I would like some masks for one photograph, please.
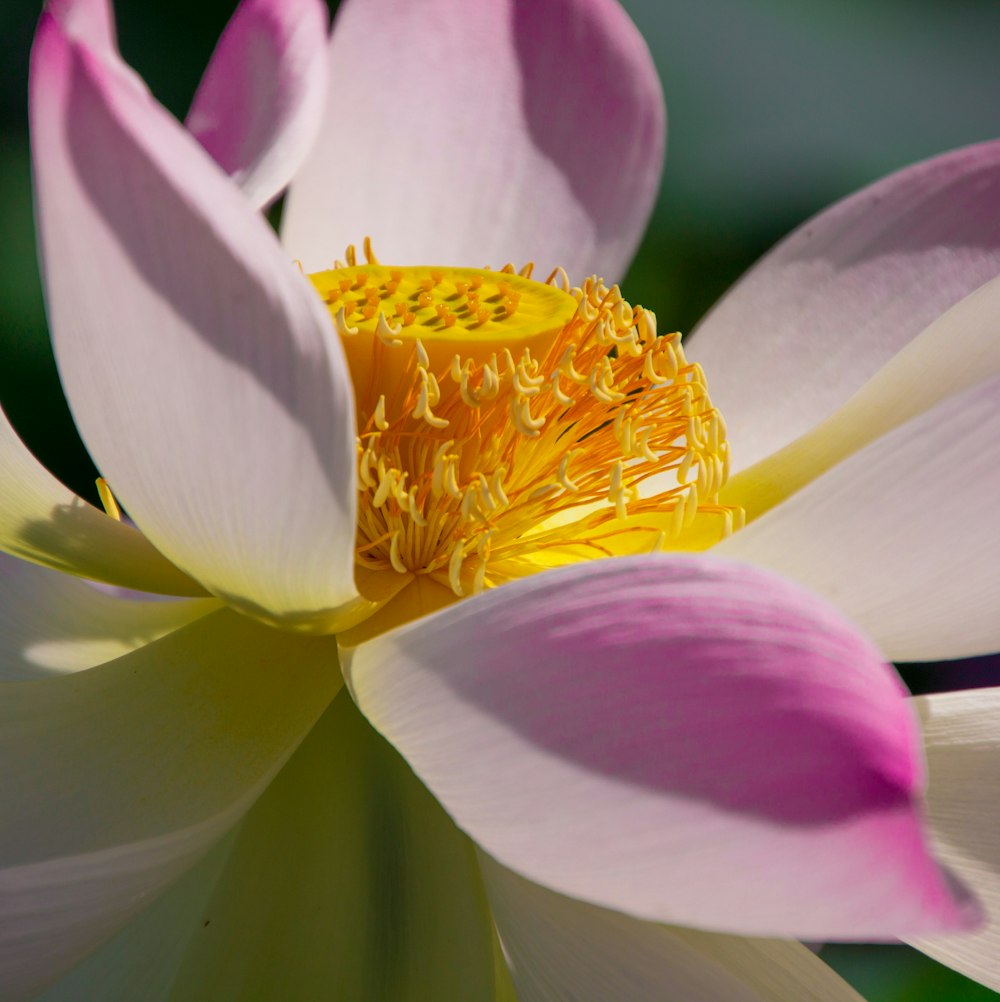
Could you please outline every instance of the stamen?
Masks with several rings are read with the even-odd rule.
[[[106,514],[117,521],[121,521],[121,511],[113,495],[109,486],[103,477],[96,478],[96,485],[100,499],[105,510]]]
[[[400,549],[400,531],[396,531],[391,535],[390,556],[390,561],[393,569],[402,574],[408,573],[408,569],[402,560]]]
[[[379,311],[375,332],[380,341],[388,346],[397,347],[404,343],[398,337],[401,331],[401,327],[392,327],[387,321],[383,312]]]
[[[460,574],[464,556],[462,540],[457,540],[453,546],[450,556],[448,567],[448,578],[450,586],[456,595],[460,597],[464,596],[464,592],[460,578]]]
[[[385,431],[389,426],[385,416],[385,397],[383,393],[379,397],[373,417],[374,422],[377,428],[381,431]]]
[[[363,246],[366,264],[359,267],[352,247],[341,270],[310,276],[329,308],[354,378],[358,427],[358,563],[374,571],[428,575],[460,597],[561,562],[675,546],[696,547],[740,528],[744,513],[717,502],[731,462],[723,422],[710,403],[700,366],[687,363],[677,333],[658,337],[653,313],[626,303],[618,288],[593,277],[572,289],[563,270],[555,269],[543,284],[531,280],[532,269],[386,268],[378,263],[367,240]],[[652,493],[666,471],[675,486]]]
[[[571,456],[567,453],[560,462],[557,476],[560,483],[566,490],[575,493],[580,490],[579,485],[574,482],[568,475],[568,464]]]
[[[356,335],[358,332],[358,328],[349,326],[346,321],[345,307],[341,306],[334,316],[334,322],[337,333],[342,338]]]

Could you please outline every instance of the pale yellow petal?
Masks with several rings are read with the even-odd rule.
[[[17,556],[59,570],[143,591],[192,596],[207,594],[202,588],[167,560],[133,527],[110,517],[86,502],[63,485],[44,468],[26,447],[0,408],[0,549]]]

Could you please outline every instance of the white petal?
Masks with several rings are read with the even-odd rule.
[[[997,795],[997,778],[1000,773],[1000,689],[994,688],[920,696],[916,701],[924,722],[929,773],[928,808],[937,853],[974,888],[987,911],[988,923],[978,934],[915,940],[912,944],[937,960],[1000,992],[1000,799]]]
[[[737,938],[645,922],[560,895],[522,878],[481,853],[481,865],[495,919],[520,1002],[659,1002],[665,998],[694,1002],[860,1002],[861,998],[813,953],[800,944],[789,941]]]
[[[203,589],[169,562],[133,527],[109,517],[67,489],[38,462],[18,436],[0,408],[0,550],[49,567],[137,589],[184,595],[205,594]]]
[[[955,151],[900,171],[843,200],[800,227],[746,275],[700,324],[687,347],[691,358],[705,366],[712,399],[726,417],[733,446],[734,470],[742,469],[787,444],[829,415],[918,333],[960,299],[1000,272],[1000,141]]]
[[[39,990],[109,938],[156,894],[185,871],[246,811],[325,708],[340,684],[333,640],[286,635],[223,609],[116,660],[84,672],[32,681],[4,683],[0,712],[0,913],[0,996],[13,999]]]
[[[170,601],[129,601],[101,592],[87,582],[0,554],[0,681],[37,678],[89,668],[121,656],[216,609],[220,605],[214,598]]]
[[[342,693],[244,820],[220,880],[196,923],[171,996],[177,1002],[240,1002],[249,998],[300,1002],[328,999],[349,1002],[494,1002],[494,934],[472,846],[398,756],[362,718],[346,693]]]
[[[183,955],[202,920],[203,912],[230,853],[234,836],[232,832],[210,850],[195,866],[99,950],[40,996],[36,1002],[107,1002],[112,999],[129,1002],[167,1002]]]
[[[512,0],[424,0],[418,3],[369,0],[342,5],[333,29],[329,98],[321,137],[291,189],[283,223],[286,246],[310,271],[328,267],[346,246],[369,234],[382,261],[402,264],[493,265],[534,261],[542,275],[562,264],[577,281],[595,271],[614,281],[621,277],[640,238],[657,193],[664,146],[665,116],[659,81],[645,42],[614,0],[565,0],[559,3],[517,3]]]
[[[889,658],[900,661],[950,659],[1000,650],[1000,575],[1000,534],[995,529],[996,501],[1000,488],[1000,379],[994,379],[950,398],[862,449],[713,549],[711,553],[764,565],[795,579],[832,601],[874,638]]]
[[[352,576],[355,518],[353,402],[345,361],[328,315],[310,285],[287,259],[267,225],[188,133],[148,96],[120,63],[106,61],[65,35],[57,20],[45,14],[36,39],[32,63],[32,139],[44,269],[55,348],[66,392],[84,439],[103,474],[136,523],[158,548],[212,592],[257,615],[327,630],[336,626],[339,612],[357,599]]]

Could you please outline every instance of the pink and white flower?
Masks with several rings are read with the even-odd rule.
[[[367,232],[392,264],[465,266],[514,258],[618,278],[636,245],[657,187],[665,129],[659,85],[641,38],[613,0],[553,0],[547,3],[347,0],[330,44],[315,0],[243,0],[207,69],[185,129],[162,110],[118,57],[104,0],[60,0],[42,16],[32,60],[32,131],[38,221],[52,335],[64,387],[85,442],[135,526],[96,511],[50,477],[6,424],[0,425],[0,511],[3,720],[0,961],[5,997],[130,998],[316,997],[501,999],[520,998],[854,999],[852,991],[797,942],[745,937],[921,938],[970,928],[978,911],[927,853],[921,822],[922,768],[914,714],[884,658],[955,657],[1000,648],[993,568],[1000,542],[983,532],[998,474],[994,320],[1000,255],[1000,148],[990,143],[909,169],[827,211],[774,251],[710,314],[692,343],[728,423],[735,477],[700,476],[709,515],[746,510],[751,523],[704,554],[642,553],[619,533],[607,546],[616,559],[581,561],[563,512],[531,532],[563,532],[550,564],[520,550],[495,580],[485,573],[490,546],[430,554],[425,587],[397,535],[381,564],[358,541],[366,510],[363,426],[370,394],[338,336],[347,329],[289,257],[318,270],[349,240]],[[607,508],[658,546],[690,528],[676,484],[623,488],[630,467],[614,465]],[[291,182],[282,247],[258,213]],[[433,429],[431,365],[418,349],[425,394],[416,417]],[[638,316],[617,297],[609,336],[624,337]],[[364,341],[376,352],[406,338],[402,323]],[[529,408],[510,419],[528,439],[538,417]],[[641,399],[672,382],[654,367]],[[124,595],[121,588],[182,597],[171,603]],[[615,403],[615,384],[597,381],[591,396]],[[620,341],[648,354],[656,338]]]

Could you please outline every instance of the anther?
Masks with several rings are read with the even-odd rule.
[[[103,477],[96,478],[96,485],[100,499],[107,515],[117,521],[121,521],[121,514],[120,509],[113,495],[109,486]]]
[[[377,481],[371,476],[371,465],[374,458],[374,455],[370,447],[364,450],[360,458],[359,467],[359,482],[369,489],[373,489],[377,487]]]
[[[455,463],[452,461],[445,465],[443,482],[445,491],[455,500],[459,500],[462,496],[460,487],[457,478]]]
[[[524,362],[523,360],[517,366],[513,374],[512,380],[512,384],[516,393],[522,396],[535,396],[540,392],[540,388],[544,381],[544,376],[528,376]]]
[[[377,509],[383,507],[388,500],[393,489],[396,476],[395,470],[387,470],[380,478],[376,492],[372,500],[372,506]]]
[[[486,561],[480,560],[475,573],[473,584],[473,595],[479,595],[484,591],[485,585],[485,578],[487,566]]]
[[[421,512],[416,499],[418,488],[415,486],[410,489],[408,496],[406,508],[415,524],[422,528],[427,526],[428,522]]]
[[[498,501],[501,506],[509,506],[509,499],[504,490],[503,484],[503,480],[507,473],[507,468],[500,466],[494,473],[490,479],[490,491],[492,496]]]
[[[450,422],[446,419],[433,414],[431,409],[433,405],[432,394],[440,396],[436,381],[432,382],[435,377],[428,375],[423,379],[417,402],[412,412],[412,417],[416,419],[422,419],[434,428],[441,429],[448,427]],[[426,369],[421,371],[426,373]]]
[[[481,512],[479,511],[476,503],[478,499],[478,485],[466,488],[463,496],[460,509],[462,519],[465,523],[471,521],[473,517],[478,517],[480,521],[485,521]]]
[[[481,402],[479,394],[474,391],[469,384],[470,371],[472,366],[471,360],[466,362],[466,367],[462,369],[460,380],[460,394],[464,403],[468,406],[474,408],[478,408]]]
[[[553,394],[557,401],[564,406],[569,406],[573,403],[573,399],[564,393],[560,385],[560,380],[561,372],[557,369],[551,376],[552,390]]]
[[[489,489],[489,485],[486,476],[481,472],[478,473],[481,506],[487,512],[492,512],[499,506],[493,498]]]
[[[653,344],[657,339],[657,331],[655,314],[651,311],[641,308],[637,308],[635,312],[636,314],[635,321],[641,339],[648,344]]]
[[[334,317],[334,324],[337,334],[342,338],[356,335],[358,332],[358,328],[347,325],[345,309],[342,305]]]
[[[651,463],[657,463],[659,458],[650,446],[649,439],[654,429],[647,427],[638,432],[638,436],[633,438],[633,444],[637,444],[638,452]]]
[[[588,377],[580,373],[574,368],[573,362],[574,349],[572,345],[566,348],[558,366],[559,370],[571,380],[579,385],[585,385],[588,381]]]
[[[448,576],[450,585],[455,594],[460,597],[464,597],[464,591],[461,584],[460,575],[462,564],[464,559],[463,544],[461,539],[454,544],[451,552],[449,562]]]
[[[670,530],[671,538],[677,538],[683,530],[685,510],[684,494],[676,495],[675,504],[671,515]]]
[[[557,474],[558,480],[565,490],[575,493],[579,491],[579,485],[574,482],[568,475],[568,464],[572,454],[568,453],[561,458]]]
[[[679,484],[686,485],[688,477],[690,473],[691,467],[695,459],[695,454],[693,450],[689,449],[687,450],[677,470],[677,479]]]
[[[401,574],[406,574],[409,570],[402,561],[399,539],[402,531],[398,530],[392,534],[390,548],[390,561],[394,570]]]
[[[564,268],[557,266],[550,274],[544,284],[559,288],[564,291],[568,291],[570,287],[569,278]]]
[[[522,398],[511,401],[511,414],[513,423],[519,432],[526,437],[533,438],[538,436],[541,428],[546,424],[543,417],[536,418],[532,416],[530,409],[530,403],[528,398]]]
[[[397,336],[400,332],[400,327],[394,327],[389,324],[383,312],[378,311],[378,318],[375,331],[376,335],[383,344],[393,347],[399,346],[403,343]]]
[[[379,398],[373,417],[374,425],[381,431],[385,431],[389,426],[388,422],[385,415],[385,408],[386,406],[384,393]]]

